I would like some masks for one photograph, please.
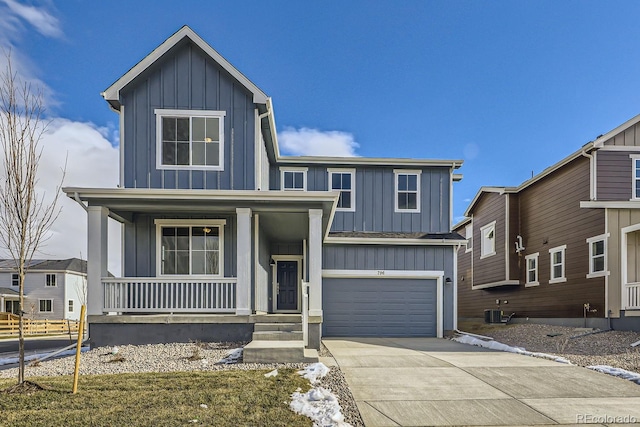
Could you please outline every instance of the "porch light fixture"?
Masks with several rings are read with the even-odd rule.
[[[202,229],[205,234],[207,234],[211,232],[211,228],[206,227],[202,227],[204,228]]]
[[[447,285],[451,285],[452,283],[452,282],[451,278],[447,277],[445,280],[445,284]]]
[[[270,264],[270,266],[274,266],[276,263],[274,259],[272,258],[270,258],[269,266]]]

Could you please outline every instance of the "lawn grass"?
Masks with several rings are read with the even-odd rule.
[[[513,327],[515,324],[488,324],[481,321],[465,320],[467,321],[460,321],[458,324],[458,328],[460,331],[473,333],[480,334],[486,333],[490,333],[497,330],[502,330]]]
[[[308,381],[300,377],[295,370],[282,369],[276,377],[264,378],[265,370],[128,374],[80,376],[78,394],[70,394],[73,380],[72,376],[28,378],[33,382],[48,389],[30,394],[5,393],[0,391],[0,425],[14,426],[178,426],[189,425],[226,426],[312,426],[308,418],[295,414],[289,409],[290,395],[299,387],[306,392],[310,387]],[[15,380],[0,380],[0,390],[4,390],[15,384]],[[206,404],[208,408],[202,408],[200,404]]]

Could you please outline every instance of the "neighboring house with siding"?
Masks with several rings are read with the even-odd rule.
[[[80,306],[86,303],[86,276],[87,262],[76,258],[62,260],[32,260],[29,264],[25,277],[24,292],[24,310],[27,318],[57,320],[63,319],[80,320]],[[19,277],[13,260],[0,260],[0,310],[18,315],[19,307]]]
[[[109,87],[102,96],[120,116],[121,188],[64,188],[65,193],[88,210],[89,330],[96,344],[200,340],[254,340],[245,350],[245,360],[263,356],[250,356],[252,347],[269,346],[268,339],[305,341],[307,349],[318,349],[322,336],[442,336],[444,331],[455,329],[455,249],[465,241],[451,232],[452,188],[462,161],[387,158],[289,157],[279,154],[272,100],[186,25]],[[123,277],[106,278],[107,217],[124,224]]]
[[[516,319],[581,325],[586,314],[590,325],[620,329],[640,329],[640,115],[585,145],[576,152],[516,187],[481,187],[465,213],[466,218],[453,228],[468,239],[467,245],[458,252],[458,309],[460,318],[481,318],[487,309],[502,309],[506,314],[515,313]]]

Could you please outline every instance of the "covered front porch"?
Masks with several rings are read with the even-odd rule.
[[[294,194],[290,192],[185,190],[107,189],[65,188],[67,195],[82,203],[88,214],[88,281],[87,304],[90,335],[98,341],[138,341],[167,341],[204,339],[246,340],[253,332],[254,324],[263,322],[267,315],[291,315],[299,317],[309,347],[319,348],[322,317],[322,245],[338,195],[332,192],[310,192]],[[123,277],[110,277],[107,271],[108,259],[107,218],[112,218],[123,224]],[[150,331],[148,336],[140,335],[144,330]]]

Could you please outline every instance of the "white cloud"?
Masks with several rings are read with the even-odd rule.
[[[348,157],[358,156],[355,151],[359,146],[352,134],[339,131],[322,131],[315,129],[304,128],[298,129],[288,127],[278,134],[278,139],[280,148],[284,154],[310,156],[325,156]]]
[[[31,5],[26,5],[13,0],[2,0],[6,6],[3,11],[3,28],[17,31],[21,25],[21,21],[25,21],[35,28],[38,32],[45,36],[58,38],[63,36],[59,20],[43,7],[39,7]]]

